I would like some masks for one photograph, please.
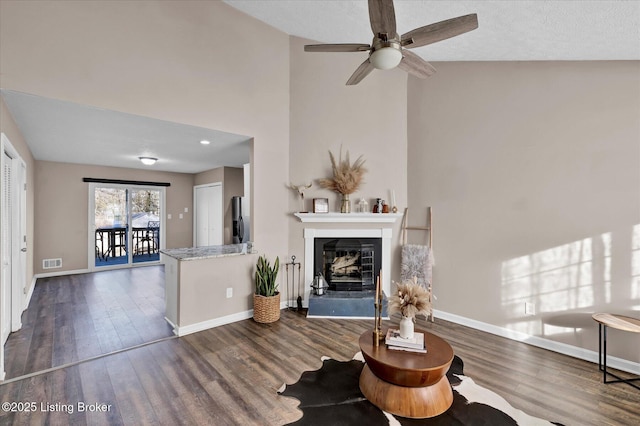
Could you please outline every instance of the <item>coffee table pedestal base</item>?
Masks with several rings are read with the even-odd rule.
[[[361,392],[369,401],[382,410],[398,416],[410,418],[427,418],[439,415],[449,409],[453,402],[453,395],[450,383],[445,375],[435,384],[423,387],[411,387],[399,386],[385,381],[374,375],[366,364],[362,371],[359,382]]]

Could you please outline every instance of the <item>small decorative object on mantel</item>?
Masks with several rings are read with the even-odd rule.
[[[329,206],[328,199],[326,198],[314,198],[313,201],[313,213],[328,213],[329,211]]]
[[[391,210],[393,213],[397,213],[398,210],[396,202],[395,190],[391,190]]]
[[[408,280],[401,283],[395,283],[397,287],[396,293],[391,295],[388,300],[388,304],[389,314],[399,313],[403,316],[400,322],[399,330],[401,338],[410,339],[414,338],[414,328],[415,316],[421,314],[426,317],[429,315],[431,306],[428,290],[418,284],[416,276],[412,280]]]
[[[304,191],[308,189],[312,186],[312,182],[307,185],[293,185],[293,183],[290,183],[289,187],[297,191],[300,197],[300,213],[307,213],[307,210],[305,209],[304,196]]]
[[[376,201],[376,203],[373,208],[373,213],[382,213],[383,211],[383,206],[384,202],[381,198],[377,198]]]
[[[360,198],[362,199],[358,202],[358,207],[357,209],[358,213],[369,213],[369,204],[364,198]]]
[[[319,180],[320,185],[324,188],[330,189],[342,195],[341,206],[341,213],[351,213],[350,195],[358,190],[363,182],[364,173],[367,171],[364,165],[365,161],[361,156],[351,165],[348,150],[346,153],[346,158],[342,160],[342,149],[337,163],[334,156],[329,150],[329,154],[332,166],[333,178],[324,178]]]
[[[279,259],[277,256],[273,268],[265,257],[261,255],[258,260],[256,267],[255,278],[255,292],[253,296],[254,304],[254,310],[253,317],[256,322],[261,323],[269,323],[277,321],[280,317],[280,295],[276,281],[279,269]]]

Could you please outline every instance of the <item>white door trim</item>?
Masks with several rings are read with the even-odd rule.
[[[21,315],[25,307],[26,279],[26,257],[21,249],[26,249],[26,164],[5,134],[0,133],[0,152],[1,156],[0,168],[4,173],[5,161],[5,152],[11,160],[12,183],[11,192],[11,279],[10,324],[4,324],[5,311],[3,313],[4,303],[0,305],[0,330],[18,331],[21,327]],[[4,351],[5,335],[0,343],[0,380],[4,380]],[[0,190],[0,212],[4,211],[4,185]],[[0,273],[0,294],[4,294],[7,284],[1,279],[2,275]],[[7,237],[0,233],[0,241]]]

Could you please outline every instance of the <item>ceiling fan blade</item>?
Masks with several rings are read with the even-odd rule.
[[[434,67],[414,53],[407,50],[403,50],[403,58],[398,66],[401,69],[419,78],[426,78],[434,74],[436,71]]]
[[[367,51],[371,49],[371,46],[367,44],[355,44],[328,44],[306,45],[304,47],[304,52],[352,52]]]
[[[463,16],[457,17],[421,27],[408,32],[401,37],[403,47],[408,48],[414,48],[430,44],[453,37],[478,28],[477,14],[471,14]]]
[[[374,68],[370,62],[368,57],[356,70],[349,79],[345,85],[356,85],[366,77]]]
[[[368,3],[371,28],[375,36],[379,34],[387,34],[389,39],[396,37],[396,25],[394,5],[392,0],[369,0]]]

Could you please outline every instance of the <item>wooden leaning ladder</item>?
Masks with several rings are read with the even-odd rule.
[[[432,207],[428,206],[427,209],[427,226],[409,226],[408,220],[408,215],[409,211],[408,207],[404,209],[404,213],[402,223],[402,245],[406,245],[408,242],[407,235],[407,231],[413,230],[427,232],[427,246],[429,250],[429,256],[432,256],[433,250],[432,236],[433,232],[432,227]],[[433,284],[433,271],[431,271],[430,281],[428,285],[429,301],[432,306],[433,300],[432,286]],[[429,316],[432,322],[434,322],[433,310],[431,307]]]

